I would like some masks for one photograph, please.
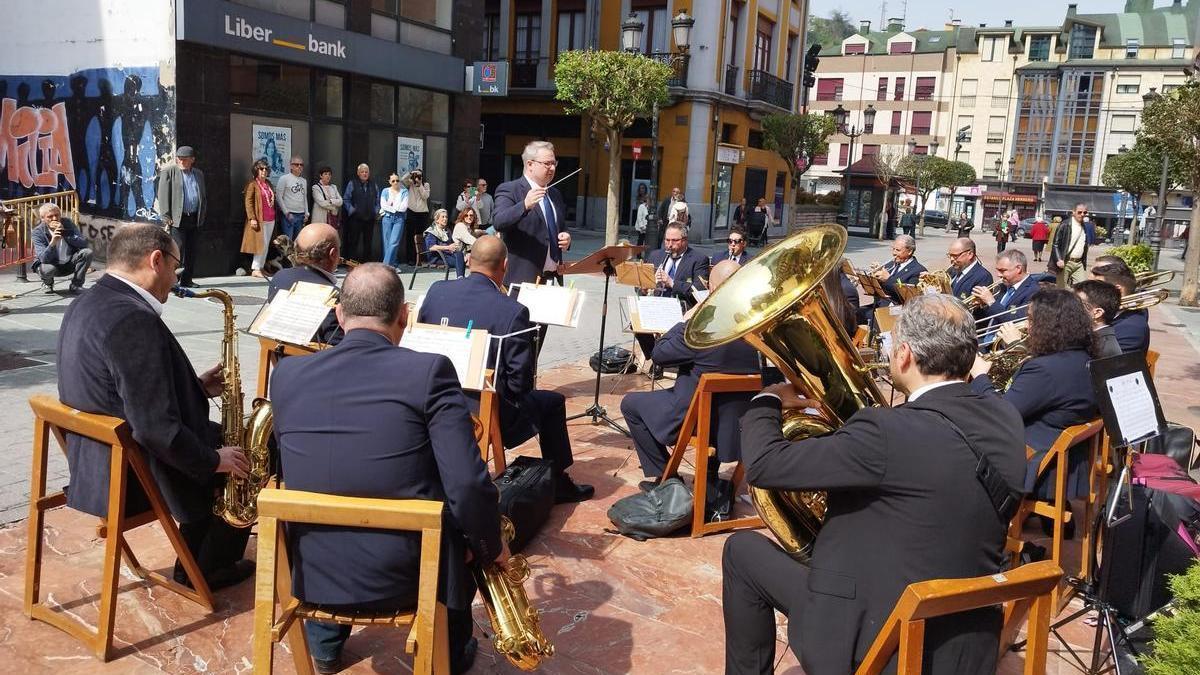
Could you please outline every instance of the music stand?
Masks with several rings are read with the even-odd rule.
[[[599,339],[598,358],[602,360],[604,351],[609,289],[611,279],[616,273],[615,266],[641,253],[646,247],[625,244],[609,246],[599,249],[583,259],[572,264],[563,271],[564,274],[581,274],[601,272],[605,275],[604,291],[602,303],[601,324]],[[567,421],[590,416],[593,426],[601,421],[628,437],[630,433],[610,417],[599,401],[601,385],[602,367],[597,367],[593,402],[584,412],[568,417]]]

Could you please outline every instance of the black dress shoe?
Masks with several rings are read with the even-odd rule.
[[[341,657],[339,656],[332,659],[325,660],[321,659],[313,659],[316,672],[325,675],[331,675],[340,672],[343,668]]]
[[[255,575],[255,565],[254,561],[244,559],[206,575],[206,579],[211,592],[235,585]],[[181,564],[176,562],[173,577],[175,581],[189,588],[193,588],[192,584]]]
[[[478,642],[475,637],[471,637],[465,645],[460,653],[453,655],[450,661],[451,671],[452,675],[459,675],[470,670],[473,665],[476,658],[478,647]]]
[[[555,503],[558,504],[579,502],[591,499],[594,495],[594,487],[590,485],[574,483],[568,475],[562,474],[557,478],[555,489]]]

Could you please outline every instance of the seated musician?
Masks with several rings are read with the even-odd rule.
[[[1052,493],[1053,479],[1043,479],[1042,485],[1035,485],[1037,470],[1042,459],[1065,428],[1093,420],[1099,415],[1086,363],[1096,355],[1091,318],[1078,296],[1069,289],[1042,289],[1031,298],[1024,345],[1030,357],[1016,371],[1002,397],[1016,407],[1024,420],[1025,443],[1035,452],[1026,467],[1024,490],[1044,497]],[[1068,491],[1071,498],[1087,490],[1086,452],[1079,450],[1070,452],[1068,471]],[[979,356],[971,372],[971,386],[977,393],[996,392],[1006,383],[993,381],[989,375],[990,362]],[[1019,337],[1009,324],[1001,332],[1001,339],[1010,344]]]
[[[1146,351],[1150,346],[1150,331],[1148,323],[1149,310],[1145,308],[1129,310],[1119,310],[1112,322],[1112,327],[1123,352]],[[1136,280],[1123,261],[1122,264],[1108,263],[1095,266],[1090,271],[1090,278],[1105,281],[1117,287],[1123,298],[1136,292]]]
[[[290,489],[351,496],[444,501],[448,513],[441,560],[439,598],[448,608],[450,663],[454,674],[468,670],[476,653],[470,608],[476,588],[466,562],[506,562],[509,553],[500,536],[498,493],[477,450],[467,405],[451,362],[445,357],[396,347],[408,321],[403,285],[392,268],[380,263],[363,263],[346,276],[336,313],[346,335],[338,346],[306,357],[281,360],[272,376],[275,434],[280,446],[282,466]],[[293,570],[293,593],[299,599],[331,611],[390,611],[415,607],[420,572],[420,534],[291,523],[288,533]],[[304,627],[319,673],[337,673],[350,626],[308,621]]]
[[[875,303],[875,307],[882,307],[903,301],[898,289],[898,285],[915,285],[919,278],[920,274],[928,270],[915,257],[916,240],[911,236],[903,234],[895,238],[891,248],[893,259],[878,270],[874,271],[874,276],[881,281],[884,289],[888,292],[890,299],[878,298]]]
[[[971,296],[973,289],[977,287],[987,288],[993,284],[992,274],[978,261],[975,243],[969,238],[958,238],[953,241],[948,249],[947,255],[950,265],[948,271],[951,275],[951,293],[954,297],[964,300]]]
[[[289,290],[297,281],[336,287],[337,280],[334,274],[340,261],[340,239],[336,229],[325,223],[311,223],[303,228],[297,236],[295,244],[296,265],[279,271],[271,277],[268,289],[267,303],[271,301],[280,290]],[[343,333],[337,322],[334,310],[330,309],[328,317],[322,323],[314,337],[314,342],[335,345],[342,339]]]
[[[1024,253],[1016,249],[1007,249],[997,257],[996,268],[997,275],[1004,281],[1004,288],[998,295],[992,293],[987,287],[977,287],[971,290],[973,296],[979,298],[984,304],[983,316],[991,318],[990,327],[995,327],[1000,324],[1025,318],[1028,301],[1039,289],[1038,282],[1027,273],[1027,259]],[[990,333],[980,342],[985,346],[990,345],[994,337],[994,333]]]
[[[170,235],[152,224],[128,224],[118,228],[107,248],[107,273],[67,308],[62,322],[58,347],[59,397],[64,404],[83,411],[125,419],[146,460],[187,545],[213,591],[253,576],[254,562],[242,559],[250,529],[233,528],[213,513],[215,490],[222,485],[226,474],[244,478],[248,464],[240,447],[221,447],[221,427],[209,421],[209,397],[222,395],[225,381],[219,365],[197,376],[185,352],[160,317],[177,277],[180,251]],[[97,516],[107,516],[111,455],[108,445],[69,434],[66,447],[71,481],[66,497],[70,507]],[[147,511],[150,505],[138,481],[130,480],[126,496],[126,517]],[[189,583],[180,563],[176,561],[174,578],[181,583]]]
[[[739,265],[743,264],[752,257],[746,252],[747,236],[745,228],[739,225],[734,225],[730,228],[727,240],[727,249],[713,256],[710,261],[711,267],[724,260],[731,260]]]
[[[767,489],[828,491],[824,525],[817,536],[810,564],[797,562],[771,540],[757,532],[736,532],[725,543],[723,558],[723,598],[726,674],[772,673],[775,662],[777,610],[788,616],[788,640],[806,673],[817,675],[852,673],[908,584],[932,579],[973,577],[1001,571],[1009,513],[1002,515],[976,474],[977,454],[985,458],[998,475],[999,487],[1011,493],[1020,489],[1024,451],[1018,413],[1008,403],[976,393],[964,382],[977,350],[973,319],[957,300],[943,295],[922,295],[906,304],[893,332],[890,367],[893,384],[909,396],[904,406],[862,409],[834,433],[789,443],[781,432],[783,410],[819,406],[818,402],[801,398],[791,384],[771,385],[755,398],[741,420],[744,462],[751,485]],[[989,608],[927,621],[924,673],[947,674],[995,672],[1002,615],[998,609]]]
[[[669,447],[674,445],[701,376],[706,373],[757,374],[760,370],[757,350],[741,340],[710,349],[695,351],[684,342],[684,331],[694,308],[685,315],[684,320],[673,327],[658,340],[651,355],[657,366],[678,367],[679,371],[673,387],[649,392],[633,392],[625,395],[621,403],[621,411],[630,431],[646,480],[640,485],[647,490],[659,481],[669,459]],[[748,397],[742,394],[723,394],[714,397],[714,419],[701,421],[711,425],[711,434],[718,454],[709,459],[709,511],[722,511],[727,505],[717,501],[731,495],[721,494],[718,472],[720,461],[738,461],[740,457],[737,419],[743,408],[733,404]],[[736,262],[725,260],[711,270],[710,284],[714,290],[739,268]]]
[[[672,224],[666,226],[663,242],[664,248],[649,253],[648,262],[655,266],[655,279],[657,286],[652,294],[679,298],[689,306],[696,303],[692,291],[696,289],[704,289],[709,275],[709,257],[689,246],[687,229],[683,225]]]
[[[1121,294],[1118,288],[1112,284],[1103,281],[1090,279],[1075,284],[1073,289],[1080,298],[1091,317],[1094,335],[1097,343],[1096,350],[1097,358],[1105,358],[1119,355],[1123,353],[1114,330],[1111,324],[1119,310]]]
[[[558,392],[535,389],[533,335],[529,332],[492,342],[490,367],[495,371],[495,388],[500,400],[500,428],[505,447],[516,447],[538,434],[543,458],[551,463],[555,477],[555,503],[579,502],[589,499],[595,494],[592,485],[575,484],[566,472],[573,462],[571,445],[566,426],[565,397]],[[493,234],[477,238],[472,250],[470,265],[471,275],[461,279],[440,281],[431,286],[420,309],[418,322],[438,324],[445,320],[448,325],[463,328],[469,324],[494,336],[508,335],[531,328],[528,308],[501,292],[500,286],[507,270],[508,251],[503,241]],[[465,392],[473,411],[478,409],[479,396],[477,392]]]

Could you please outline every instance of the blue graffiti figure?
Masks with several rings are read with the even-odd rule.
[[[95,107],[91,100],[87,98],[87,78],[81,75],[76,75],[70,78],[69,86],[71,94],[66,101],[67,119],[70,132],[70,144],[80,202],[86,205],[90,197],[94,196],[93,185],[94,178],[86,142],[85,132],[89,122],[96,113]]]
[[[123,95],[114,103],[115,114],[120,116],[123,153],[120,186],[120,196],[116,206],[121,212],[123,217],[127,213],[132,214],[146,206],[140,160],[141,141],[146,122],[146,109],[141,97],[142,79],[136,75],[131,74],[125,78]],[[131,208],[128,202],[131,191],[137,208]]]
[[[116,157],[113,147],[113,126],[116,119],[111,81],[102,77],[98,82],[99,95],[96,119],[99,124],[100,137],[95,180],[96,206],[105,209],[115,209],[118,179]],[[106,177],[108,192],[107,199],[101,204],[103,195],[101,178],[102,174]]]

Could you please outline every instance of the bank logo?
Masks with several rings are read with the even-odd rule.
[[[232,17],[226,13],[224,17],[224,26],[225,34],[248,40],[266,43],[298,50],[311,52],[343,59],[347,59],[346,46],[341,40],[332,41],[318,40],[309,32],[306,42],[297,42],[275,37],[273,29],[253,25],[241,17]]]

